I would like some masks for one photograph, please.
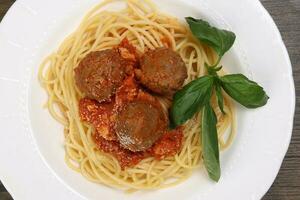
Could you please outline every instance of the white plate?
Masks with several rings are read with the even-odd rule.
[[[15,199],[158,199],[204,199],[208,200],[225,199],[237,200],[260,199],[271,185],[277,174],[291,138],[295,100],[294,88],[290,61],[287,52],[277,28],[269,15],[259,2],[255,0],[229,0],[225,1],[215,0],[171,0],[154,0],[162,10],[180,18],[187,16],[201,17],[220,27],[231,29],[237,34],[237,40],[233,49],[223,58],[223,63],[231,73],[243,72],[261,84],[265,89],[270,97],[268,104],[262,108],[254,110],[247,110],[238,106],[238,133],[233,145],[226,151],[221,154],[222,176],[219,183],[215,184],[208,179],[203,169],[197,170],[189,180],[173,188],[157,191],[139,192],[129,195],[117,190],[88,182],[79,174],[68,168],[64,162],[63,136],[62,127],[50,117],[46,110],[42,110],[42,105],[46,98],[45,92],[41,89],[37,81],[37,72],[39,65],[44,57],[57,48],[61,41],[75,29],[84,14],[100,0],[19,0],[13,6],[2,21],[0,28],[0,89],[1,93],[0,104],[0,122],[1,128],[0,151],[0,178]]]

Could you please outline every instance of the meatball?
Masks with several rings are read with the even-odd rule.
[[[80,62],[78,66],[75,70],[75,80],[76,84],[80,91],[84,93],[89,98],[97,100],[98,102],[102,102],[108,100],[115,92],[117,88],[121,85],[123,80],[125,77],[126,69],[129,64],[124,58],[122,58],[118,50],[119,49],[110,49],[101,51],[93,52],[89,54]]]
[[[140,61],[140,69],[136,69],[136,75],[140,82],[146,87],[152,91],[158,94],[169,96],[174,94],[178,89],[180,89],[184,81],[187,77],[187,70],[184,62],[179,54],[168,48],[160,48],[146,52],[141,58]]]
[[[144,151],[152,146],[163,134],[167,127],[167,118],[161,106],[158,106],[157,102],[148,101],[144,100],[137,99],[132,101],[125,103],[122,108],[119,112],[116,119],[116,123],[115,130],[121,146],[134,152],[140,151]]]

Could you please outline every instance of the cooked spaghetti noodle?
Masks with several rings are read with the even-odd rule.
[[[177,19],[160,13],[152,2],[147,0],[142,1],[130,0],[125,1],[126,7],[120,11],[108,11],[105,6],[116,1],[108,0],[98,5],[87,14],[76,31],[66,38],[57,51],[47,57],[40,67],[39,76],[40,81],[48,93],[49,97],[46,106],[52,116],[64,126],[65,146],[65,160],[69,167],[75,170],[91,181],[130,191],[145,189],[157,189],[171,186],[181,182],[190,176],[193,169],[198,168],[201,163],[201,143],[199,134],[201,130],[201,113],[197,114],[190,120],[184,124],[184,141],[181,151],[173,157],[169,157],[159,161],[151,157],[143,160],[136,166],[122,170],[117,160],[112,156],[98,150],[93,140],[93,127],[81,121],[78,110],[78,101],[84,96],[76,87],[74,79],[74,69],[89,52],[113,48],[126,38],[140,53],[163,46],[167,46],[180,54],[186,64],[188,75],[185,84],[207,73],[203,63],[212,64],[216,62],[216,55],[211,49],[203,45],[193,37],[186,25],[181,24]],[[222,151],[232,143],[235,127],[235,119],[234,108],[228,97],[224,93],[226,115],[222,114],[217,105],[216,99],[212,99],[212,105],[217,115],[218,123],[219,144]],[[161,104],[165,107],[169,103],[167,99],[159,98]]]

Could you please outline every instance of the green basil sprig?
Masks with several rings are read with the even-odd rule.
[[[171,111],[171,118],[172,124],[177,125],[175,126],[182,124],[192,117],[195,113],[199,111],[206,103],[210,101],[211,94],[214,81],[214,77],[210,75],[208,75],[197,79],[191,82],[184,87],[174,95],[174,99]]]
[[[189,25],[193,35],[203,43],[209,46],[215,50],[219,56],[217,63],[212,66],[208,66],[205,62],[208,74],[195,80],[184,86],[182,90],[178,91],[174,96],[170,114],[171,124],[175,127],[181,125],[191,118],[202,109],[201,137],[203,157],[204,164],[209,175],[212,180],[217,181],[219,180],[221,172],[220,168],[218,136],[216,127],[217,119],[214,111],[210,104],[210,100],[214,90],[215,92],[218,104],[223,114],[227,114],[224,111],[224,103],[222,89],[237,102],[248,108],[257,108],[265,105],[269,98],[263,88],[255,82],[250,80],[245,76],[241,74],[231,74],[220,77],[217,72],[223,67],[217,67],[222,57],[232,46],[236,37],[234,33],[226,30],[222,30],[212,26],[206,21],[199,19],[195,19],[191,17],[187,17],[186,20]]]
[[[222,113],[225,114],[224,107],[223,97],[222,93],[222,89],[220,85],[221,84],[215,84],[215,88],[217,99],[218,105]]]
[[[222,87],[226,92],[228,94],[235,100],[244,106],[248,108],[255,108],[260,107],[266,104],[268,100],[268,97],[262,87],[260,86],[255,82],[250,80],[245,76],[241,74],[229,74],[231,75],[226,75],[222,77],[220,77]]]
[[[203,20],[199,19],[195,19],[191,17],[187,17],[186,20],[187,21],[194,36],[204,43],[211,47],[216,51],[220,58],[231,48],[234,42],[236,37],[234,33],[226,30],[221,30],[211,26],[210,25],[209,23]]]
[[[219,154],[218,137],[216,125],[217,123],[217,118],[213,109],[209,103],[208,103],[203,107],[202,114],[202,128],[201,126],[202,131],[201,138],[203,146],[202,148],[203,154],[203,158],[204,164],[206,168],[211,179],[215,180],[213,181],[218,181],[220,177],[221,172],[220,167]]]

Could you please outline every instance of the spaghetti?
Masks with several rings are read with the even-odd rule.
[[[193,169],[198,168],[201,163],[201,143],[199,135],[201,123],[201,113],[197,114],[190,120],[184,124],[184,141],[181,151],[173,157],[169,157],[159,161],[152,157],[144,159],[135,166],[122,170],[117,160],[112,155],[101,152],[97,149],[93,139],[93,127],[81,121],[78,109],[78,101],[85,96],[76,88],[74,77],[74,69],[85,56],[91,52],[110,49],[116,46],[125,38],[140,52],[164,46],[171,48],[180,54],[186,65],[188,74],[185,84],[206,74],[204,63],[214,64],[217,59],[214,52],[194,38],[187,27],[179,22],[176,18],[161,14],[150,0],[125,0],[126,6],[122,11],[109,11],[104,7],[116,1],[107,0],[98,5],[87,14],[76,31],[66,38],[57,51],[48,56],[41,65],[39,72],[39,79],[49,96],[46,106],[52,116],[64,126],[65,146],[65,160],[68,166],[78,172],[91,181],[130,191],[145,189],[156,189],[168,187],[182,182],[190,176]],[[219,145],[222,150],[228,147],[233,140],[235,127],[235,119],[234,108],[229,98],[224,94],[226,116],[222,114],[217,105],[216,99],[212,99],[212,105],[217,115],[218,121]],[[158,98],[165,109],[170,102],[166,99]]]

